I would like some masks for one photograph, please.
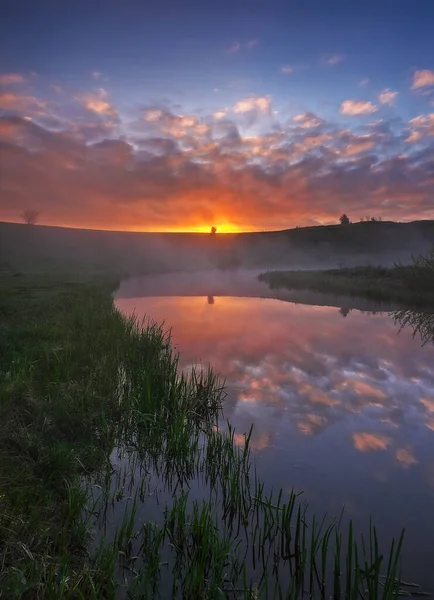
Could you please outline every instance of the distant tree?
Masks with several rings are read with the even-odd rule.
[[[38,211],[30,209],[26,209],[21,213],[21,217],[26,224],[29,225],[34,225],[38,223],[40,213]]]
[[[210,233],[213,235],[216,234],[217,230],[218,229],[214,226],[212,226],[211,229]]]
[[[350,224],[350,220],[348,216],[345,213],[340,216],[339,221],[341,225],[346,225]]]

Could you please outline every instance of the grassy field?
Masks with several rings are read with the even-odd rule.
[[[230,425],[220,426],[219,417],[225,390],[211,371],[181,375],[168,336],[157,326],[125,319],[114,308],[111,297],[116,281],[34,276],[1,276],[0,281],[0,569],[0,598],[45,599],[155,598],[159,596],[193,600],[233,598],[300,598],[305,592],[316,598],[392,598],[398,594],[397,578],[402,537],[387,549],[379,550],[376,530],[368,527],[363,540],[348,522],[324,519],[312,515],[304,501],[296,495],[269,491],[256,475],[249,447],[250,432],[246,432],[244,446],[236,446]],[[154,481],[169,493],[156,504],[151,489]],[[109,528],[114,509],[120,503],[123,511],[121,520]],[[144,518],[151,506],[159,508],[159,519]],[[190,498],[190,487],[203,490],[202,499]]]
[[[273,271],[261,274],[258,279],[267,282],[272,289],[286,288],[291,289],[303,289],[343,296],[347,295],[367,298],[376,301],[385,301],[404,305],[408,307],[434,307],[434,253],[430,253],[426,257],[422,256],[414,260],[413,264],[404,266],[398,265],[390,268],[376,267],[362,267],[344,268],[320,271]]]

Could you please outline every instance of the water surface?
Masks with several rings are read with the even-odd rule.
[[[237,430],[236,439],[240,445],[253,422],[252,445],[260,477],[275,488],[302,490],[314,510],[338,516],[343,506],[359,530],[367,530],[371,515],[384,540],[397,535],[402,527],[406,528],[404,563],[406,576],[434,592],[434,520],[431,515],[434,499],[434,349],[431,343],[424,346],[408,327],[401,330],[387,312],[351,309],[346,306],[320,306],[324,299],[309,295],[309,305],[256,296],[274,294],[259,286],[251,275],[239,277],[230,273],[220,283],[214,276],[182,278],[147,278],[124,283],[116,296],[116,306],[126,314],[145,315],[171,328],[173,345],[181,352],[180,363],[183,369],[209,364],[226,379],[225,416]]]

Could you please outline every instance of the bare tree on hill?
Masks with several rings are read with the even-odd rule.
[[[21,213],[21,217],[24,222],[28,225],[34,225],[38,223],[39,217],[39,211],[31,209],[26,209]]]

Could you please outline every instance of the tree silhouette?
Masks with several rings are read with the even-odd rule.
[[[348,216],[345,213],[340,216],[339,221],[341,225],[346,225],[350,224],[350,220]]]
[[[29,225],[36,225],[39,219],[39,212],[35,210],[30,209],[26,209],[21,213],[21,217],[26,224]]]
[[[214,225],[212,228],[211,226],[211,231],[209,232],[213,235],[216,234],[217,230],[217,229]]]

